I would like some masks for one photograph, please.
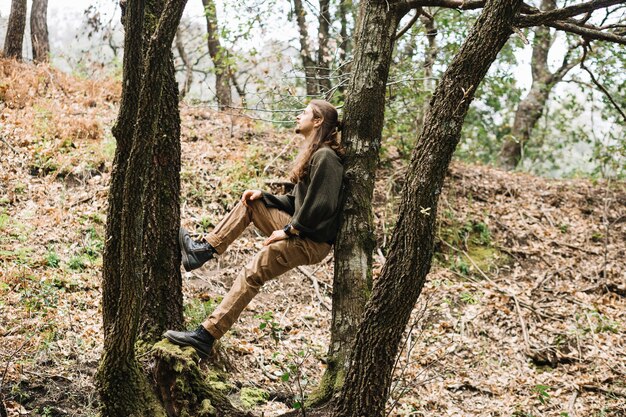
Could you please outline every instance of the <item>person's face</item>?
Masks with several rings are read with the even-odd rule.
[[[314,117],[313,110],[309,104],[303,111],[303,112],[296,117],[296,133],[303,134],[301,135],[307,136],[316,129],[320,125],[322,120]]]

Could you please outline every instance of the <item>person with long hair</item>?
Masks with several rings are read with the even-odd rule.
[[[276,195],[258,190],[245,190],[240,201],[202,242],[193,240],[184,228],[180,229],[179,238],[184,270],[189,271],[198,268],[218,254],[222,254],[233,241],[252,223],[267,236],[259,253],[244,266],[231,288],[217,307],[199,327],[192,331],[166,331],[163,336],[179,346],[192,346],[202,358],[209,357],[214,341],[222,337],[233,325],[243,310],[259,291],[264,283],[298,266],[319,263],[329,254],[338,230],[343,198],[343,150],[339,136],[341,125],[336,108],[324,100],[312,100],[303,112],[296,117],[296,132],[304,138],[289,178],[296,185],[288,195]]]

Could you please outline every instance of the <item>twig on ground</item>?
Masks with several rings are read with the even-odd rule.
[[[579,390],[574,390],[568,402],[568,416],[571,417],[576,417],[575,406],[575,402],[579,394]]]
[[[525,344],[526,345],[527,355],[531,355],[533,350],[530,344],[529,337],[525,321],[522,315],[520,305],[518,300],[516,296],[512,295],[513,298],[520,323]]]
[[[12,145],[8,143],[4,137],[0,135],[0,141],[1,141],[6,145],[16,154],[20,153],[12,146]]]
[[[296,136],[294,135],[287,145],[286,144],[280,152],[270,161],[267,164],[264,168],[263,171],[264,174],[267,174],[268,170],[272,166],[274,162],[284,155],[287,151],[287,150],[291,148]]]
[[[333,309],[329,306],[323,298],[320,292],[319,285],[319,283],[316,277],[311,273],[305,270],[301,267],[297,267],[296,269],[304,275],[306,276],[312,281],[313,287],[317,297],[320,304],[329,311]]]

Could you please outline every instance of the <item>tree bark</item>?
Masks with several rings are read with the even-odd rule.
[[[209,53],[215,66],[216,84],[216,93],[219,109],[223,110],[232,106],[232,95],[230,83],[231,69],[228,60],[229,58],[226,49],[221,46],[219,35],[219,28],[216,8],[214,0],[202,0],[207,25],[208,45]]]
[[[521,4],[521,0],[489,0],[463,45],[443,76],[434,94],[424,128],[413,154],[400,205],[398,221],[391,241],[386,264],[369,300],[357,336],[344,386],[334,412],[334,416],[349,417],[383,417],[391,383],[393,367],[403,333],[431,265],[433,251],[434,229],[438,199],[450,160],[458,142],[463,121],[478,85],[512,32],[512,22]],[[357,48],[362,49],[363,39],[359,38]]]
[[[162,10],[160,2],[153,0],[145,6],[142,0],[130,1],[124,5],[125,48],[122,102],[116,125],[113,132],[118,142],[111,181],[103,271],[103,312],[105,336],[104,348],[97,377],[98,386],[102,399],[104,416],[161,416],[165,414],[136,359],[135,350],[141,324],[146,324],[142,317],[146,295],[158,294],[161,303],[149,314],[159,318],[170,313],[168,299],[180,297],[179,317],[171,321],[178,323],[182,322],[182,296],[172,287],[164,294],[164,283],[150,282],[170,275],[179,276],[166,282],[181,287],[178,248],[176,237],[179,221],[177,213],[180,162],[179,137],[163,137],[177,134],[179,123],[177,107],[176,87],[173,77],[171,46],[186,0],[169,0]],[[144,33],[146,27],[155,27],[149,37]]]
[[[33,61],[38,62],[48,62],[50,50],[47,21],[47,14],[48,0],[33,0],[30,19],[31,39],[33,55]]]
[[[27,4],[27,0],[12,0],[10,13],[4,47],[4,53],[5,57],[14,58],[18,60],[22,60],[22,51],[24,34],[26,22]]]
[[[361,2],[356,34],[358,47],[355,52],[351,78],[344,108],[344,129],[342,133],[342,142],[346,148],[345,177],[345,192],[347,199],[344,208],[342,224],[335,244],[332,324],[327,368],[316,396],[315,404],[327,401],[340,390],[350,363],[348,359],[365,303],[369,296],[372,283],[372,253],[375,247],[372,202],[376,168],[378,164],[384,115],[385,94],[397,26],[400,20],[407,10],[395,9],[389,13],[386,1]]]

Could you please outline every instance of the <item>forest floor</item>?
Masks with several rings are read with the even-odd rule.
[[[451,166],[439,206],[435,261],[412,318],[395,371],[389,416],[626,416],[626,184],[601,180],[551,180],[456,162]],[[93,379],[103,344],[100,283],[107,192],[115,143],[110,132],[119,104],[119,81],[78,79],[46,67],[0,60],[0,396],[10,416],[96,416],[98,401]],[[319,265],[297,269],[266,285],[221,343],[221,351],[237,392],[240,406],[248,405],[259,415],[270,417],[289,411],[302,392],[309,393],[322,375],[329,336],[333,262],[331,255]],[[294,151],[294,135],[255,120],[182,104],[182,225],[198,233],[209,231],[247,188],[279,189]],[[222,257],[184,276],[186,319],[191,327],[224,295],[241,267],[260,247],[262,238],[250,228]],[[378,175],[375,193],[377,251],[375,257],[374,280],[379,274],[390,236],[407,163],[388,140]],[[286,370],[291,370],[291,379],[283,381]]]

